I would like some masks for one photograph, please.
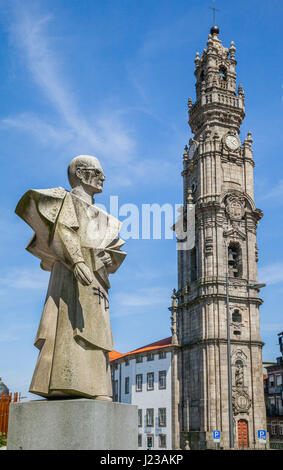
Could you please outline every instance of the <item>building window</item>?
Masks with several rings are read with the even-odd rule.
[[[125,394],[129,394],[129,377],[125,377]]]
[[[241,248],[239,244],[231,242],[229,246],[228,251],[228,268],[229,276],[237,278],[241,277],[242,273],[242,265],[241,252]]]
[[[158,417],[159,427],[166,427],[166,408],[159,408],[158,411]]]
[[[154,372],[149,372],[151,373],[147,373],[147,390],[153,390],[154,388]]]
[[[276,397],[273,396],[269,397],[270,413],[271,416],[274,416],[276,413],[275,398]]]
[[[136,377],[136,389],[137,393],[138,391],[142,391],[142,384],[143,378],[142,374],[137,374]]]
[[[241,335],[241,331],[237,330],[234,330],[233,333],[234,335],[239,336]]]
[[[139,355],[136,357],[136,363],[142,363],[143,361],[143,356]]]
[[[269,378],[269,385],[270,387],[274,387],[274,375],[270,375]]]
[[[118,380],[115,380],[114,383],[114,397],[113,397],[116,402],[118,401]]]
[[[142,434],[138,434],[138,447],[142,447]]]
[[[166,448],[166,435],[164,434],[159,434],[159,447],[162,448]]]
[[[236,323],[241,323],[242,319],[242,315],[240,314],[239,309],[238,311],[237,309],[233,311],[232,316],[232,321]]]
[[[282,384],[282,376],[281,375],[277,375],[276,378],[276,385],[279,386]]]
[[[138,426],[141,427],[142,425],[142,409],[138,409]]]
[[[153,361],[154,359],[154,354],[153,353],[149,353],[147,356],[147,361]]]
[[[125,358],[125,366],[128,366],[129,364],[129,358]]]
[[[165,359],[166,357],[166,352],[165,351],[161,351],[159,354],[159,359]]]
[[[118,364],[114,364],[113,368],[114,366],[114,370],[118,370]]]
[[[271,433],[272,435],[276,435],[276,422],[271,422]]]
[[[226,81],[227,77],[227,71],[225,67],[221,66],[219,69],[219,75],[222,80]]]
[[[279,432],[280,436],[283,436],[283,422],[280,422],[279,425]]]
[[[159,371],[159,389],[166,389],[166,371]]]
[[[146,425],[150,427],[152,427],[154,424],[154,409],[150,408],[152,409],[147,409],[146,412]]]

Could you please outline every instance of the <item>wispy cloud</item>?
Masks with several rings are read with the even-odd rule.
[[[0,286],[2,293],[6,291],[6,289],[40,289],[47,288],[49,275],[51,275],[47,272],[39,269],[22,268],[24,269],[16,268],[18,269],[12,269],[11,271],[0,274]]]
[[[29,323],[19,322],[15,324],[13,324],[5,325],[5,328],[2,328],[0,332],[0,343],[7,343],[12,342],[21,341],[24,333],[25,335],[27,331],[35,331],[37,326],[35,323]]]
[[[282,205],[283,203],[283,179],[279,180],[275,185],[273,184],[269,184],[269,188],[265,187],[265,191],[259,191],[259,194],[257,198],[258,201],[267,201],[265,202],[271,201],[277,205]]]
[[[65,144],[73,140],[73,135],[71,130],[69,129],[58,128],[56,125],[45,122],[36,115],[32,113],[28,113],[26,112],[14,117],[5,118],[1,121],[2,125],[8,127],[18,129],[22,131],[30,133],[38,139],[41,143],[50,145],[50,141],[56,144]]]
[[[274,284],[283,283],[283,262],[278,262],[268,265],[264,266],[259,269],[259,278],[263,281],[270,285],[270,284]]]
[[[161,66],[160,58],[166,57],[170,50],[173,56],[174,51],[178,50],[193,41],[191,36],[187,34],[187,27],[189,18],[186,16],[173,18],[162,26],[150,28],[143,37],[143,40],[134,57],[126,66],[129,80],[136,91],[139,98],[139,107],[136,108],[137,111],[146,115],[161,125],[163,128],[168,130],[174,137],[175,141],[180,141],[182,146],[185,136],[181,129],[176,125],[174,120],[170,118],[170,114],[165,114],[160,113],[160,108],[155,106],[156,100],[156,96],[160,96],[156,91],[156,87],[160,88],[160,74],[163,74],[163,68],[157,71],[157,67]]]
[[[283,200],[283,179],[282,179],[268,192],[262,197],[265,199],[271,199],[278,198],[281,204]]]
[[[261,326],[261,331],[266,332],[270,332],[277,333],[283,330],[283,322],[279,323],[274,323],[264,324],[264,322]]]
[[[37,16],[28,11],[27,7],[17,2],[15,10],[15,20],[10,29],[13,41],[24,54],[26,66],[31,73],[33,79],[40,88],[61,117],[61,122],[53,124],[47,123],[44,118],[29,113],[5,118],[2,122],[3,124],[19,128],[26,131],[31,132],[41,140],[51,138],[57,143],[78,141],[79,145],[86,151],[103,154],[104,157],[113,159],[117,156],[121,159],[128,160],[129,156],[135,145],[134,139],[120,118],[119,113],[112,109],[102,115],[88,119],[79,112],[79,106],[77,102],[76,94],[72,91],[69,78],[62,71],[62,58],[57,56],[50,43],[48,35],[48,26],[52,20],[52,15]],[[113,148],[115,150],[113,158]]]
[[[151,288],[143,288],[138,290],[134,293],[121,294],[117,294],[114,296],[112,301],[114,306],[117,305],[119,306],[119,311],[113,311],[112,316],[114,318],[116,318],[124,316],[133,315],[141,313],[141,309],[147,308],[148,312],[148,307],[152,307],[163,306],[168,298],[169,294],[167,288],[157,287],[153,287]]]
[[[0,121],[0,126],[32,135],[44,146],[60,148],[60,152],[64,148],[63,155],[69,154],[94,154],[103,159],[110,166],[112,187],[130,187],[143,177],[143,185],[156,184],[156,173],[159,177],[158,180],[173,185],[172,173],[177,174],[170,157],[178,147],[183,145],[183,135],[170,120],[162,118],[152,105],[151,101],[140,93],[135,107],[125,105],[122,109],[116,107],[110,96],[105,96],[104,105],[100,104],[99,113],[91,115],[83,113],[80,110],[84,104],[79,102],[79,95],[76,91],[78,86],[64,69],[64,59],[56,49],[56,43],[50,32],[54,27],[55,19],[49,14],[35,14],[29,3],[14,2],[13,19],[9,29],[12,43],[20,53],[24,65],[41,92],[44,105],[47,99],[53,112],[38,115],[34,110],[23,110],[20,114],[7,116]],[[135,115],[145,114],[155,120],[164,129],[170,130],[170,135],[174,137],[166,148],[169,158],[164,158],[164,151],[147,150],[147,154],[138,146],[138,138],[134,125]],[[129,81],[131,74],[140,78],[132,81],[132,86],[143,88],[141,71],[145,58],[151,55],[155,34],[151,35],[137,53],[137,62],[134,67],[138,67],[139,73],[133,73],[132,68],[127,71]],[[162,40],[158,47],[162,47]]]

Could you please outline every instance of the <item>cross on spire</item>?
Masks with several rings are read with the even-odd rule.
[[[213,7],[209,7],[212,11],[213,9],[213,25],[216,26],[216,11],[221,11],[215,7],[215,0],[213,0],[213,5],[214,5]]]

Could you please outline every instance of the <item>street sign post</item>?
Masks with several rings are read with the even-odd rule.
[[[220,437],[221,435],[219,430],[215,430],[214,432],[213,430],[213,438],[214,442],[220,442]]]
[[[258,436],[259,442],[264,443],[266,443],[266,430],[258,430]]]
[[[221,434],[219,430],[214,430],[213,433],[213,439],[216,445],[216,450],[219,449],[220,440]]]

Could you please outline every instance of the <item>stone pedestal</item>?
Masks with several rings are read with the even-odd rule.
[[[28,402],[10,404],[7,450],[136,450],[138,439],[137,406],[125,404],[86,399],[71,399],[67,400],[36,400]]]

